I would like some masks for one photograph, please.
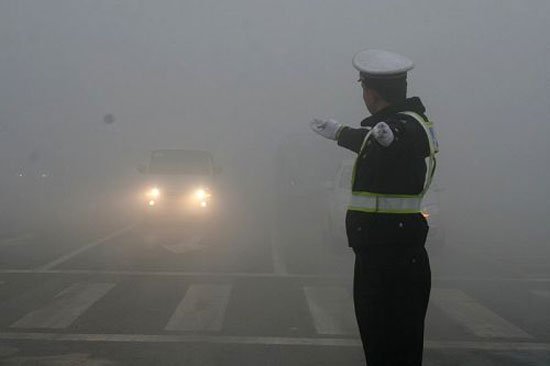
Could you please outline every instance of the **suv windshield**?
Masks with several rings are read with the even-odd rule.
[[[148,172],[151,174],[178,174],[201,175],[207,175],[211,174],[211,157],[209,153],[199,151],[177,150],[159,150],[152,153]]]

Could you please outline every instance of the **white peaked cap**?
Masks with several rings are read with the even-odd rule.
[[[370,77],[389,78],[401,76],[415,67],[413,61],[406,57],[393,52],[375,49],[369,49],[358,52],[353,59],[353,65],[359,72],[367,74]]]

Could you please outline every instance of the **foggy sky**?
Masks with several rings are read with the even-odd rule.
[[[0,162],[4,176],[25,162],[33,151],[38,151],[40,159],[77,170],[79,176],[104,177],[114,171],[131,171],[151,148],[188,147],[210,149],[226,166],[270,171],[269,163],[278,146],[287,139],[300,137],[309,144],[330,144],[308,132],[307,123],[314,117],[332,117],[354,126],[367,116],[351,60],[355,52],[365,48],[384,48],[402,53],[413,59],[418,67],[409,75],[410,95],[421,96],[436,124],[441,148],[438,177],[448,234],[454,241],[524,247],[548,244],[550,197],[550,2],[545,0],[519,1],[506,0],[462,1],[315,1],[297,0],[267,1],[249,0],[227,1],[41,1],[1,0],[0,7]],[[103,115],[111,112],[116,118],[114,125],[103,124]],[[270,183],[260,179],[255,182],[259,187]]]

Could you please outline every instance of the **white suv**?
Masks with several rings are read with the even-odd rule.
[[[156,150],[151,153],[149,164],[138,166],[138,171],[146,177],[146,186],[143,193],[142,199],[149,215],[154,216],[162,216],[175,219],[189,217],[210,217],[217,202],[218,195],[215,186],[215,176],[219,173],[220,169],[214,166],[212,155],[208,152],[196,150]]]

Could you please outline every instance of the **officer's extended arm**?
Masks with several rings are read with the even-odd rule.
[[[358,128],[344,127],[340,132],[339,136],[337,141],[338,145],[348,149],[358,154],[359,154],[365,138],[368,133],[370,129],[364,128]]]
[[[334,120],[330,119],[326,120],[314,119],[310,125],[313,131],[328,139],[337,141],[339,145],[357,153],[359,153],[364,140],[369,130],[365,128],[359,128],[357,129],[345,126]]]
[[[328,139],[336,140],[339,145],[352,151],[359,153],[365,139],[371,128],[351,128],[331,119],[326,120],[314,119],[310,125],[313,131]],[[387,148],[396,140],[396,133],[400,135],[400,131],[394,122],[378,122],[372,129],[372,137],[377,141],[380,146]]]

